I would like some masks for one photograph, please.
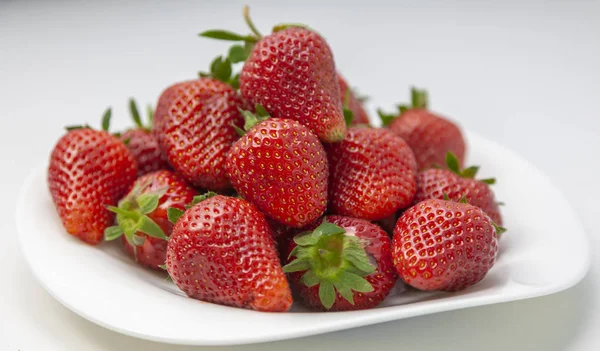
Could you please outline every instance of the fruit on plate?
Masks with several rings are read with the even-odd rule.
[[[498,203],[495,198],[494,193],[489,186],[495,183],[495,179],[492,178],[479,180],[475,179],[479,167],[475,166],[469,167],[463,170],[460,169],[459,162],[454,154],[448,152],[446,159],[447,169],[431,169],[421,172],[417,177],[417,192],[415,198],[415,202],[420,202],[429,199],[443,199],[447,198],[457,202],[464,198],[470,204],[481,208],[491,219],[497,225],[502,225],[502,219]]]
[[[234,126],[241,127],[244,122],[238,109],[242,102],[236,91],[229,85],[213,78],[201,78],[175,84],[166,89],[162,94],[159,99],[154,118],[153,133],[166,156],[171,166],[189,182],[195,186],[216,191],[223,191],[231,188],[225,169],[225,160],[231,146],[238,136]]]
[[[69,127],[69,130],[56,144],[51,154],[48,171],[48,185],[52,199],[63,225],[68,233],[75,236],[89,244],[96,245],[102,240],[105,229],[113,224],[114,214],[106,209],[105,205],[115,205],[128,190],[136,179],[137,167],[134,159],[127,147],[116,137],[103,130],[95,130],[86,126],[82,127]],[[103,126],[108,126],[107,120],[110,116],[110,110],[106,111]]]
[[[252,105],[260,104],[274,117],[295,120],[310,128],[323,142],[337,142],[344,138],[346,130],[339,87],[333,54],[328,44],[320,34],[302,25],[279,25],[274,27],[272,33],[263,37],[251,21],[246,7],[244,11],[245,20],[252,31],[252,35],[242,35],[220,30],[211,30],[203,32],[201,36],[224,40],[241,41],[245,43],[244,47],[237,45],[230,50],[228,60],[238,62],[245,60],[239,79],[239,84],[242,97]]]
[[[370,125],[370,121],[367,114],[359,97],[356,96],[343,77],[338,73],[337,78],[340,90],[340,94],[342,103],[344,109],[349,109],[352,113],[352,120],[350,125]]]
[[[445,156],[449,151],[456,155],[461,165],[463,164],[465,152],[465,143],[460,129],[451,121],[428,110],[428,96],[426,91],[411,88],[411,98],[412,102],[410,106],[401,105],[397,114],[386,114],[380,111],[379,112],[383,125],[388,127],[392,132],[401,137],[407,142],[414,152],[419,170],[445,165]]]
[[[242,199],[217,195],[199,202],[183,213],[176,210],[171,212],[171,219],[176,221],[167,248],[166,268],[174,283],[191,298],[214,303],[263,311],[278,312],[287,311],[293,302],[289,286],[281,266],[270,230],[264,215],[252,204]]]
[[[128,106],[136,126],[120,134],[109,135],[110,108],[104,115],[101,132],[87,126],[70,128],[53,149],[48,170],[48,184],[55,207],[67,231],[90,244],[119,239],[129,255],[143,267],[166,270],[175,285],[191,299],[266,312],[288,312],[295,296],[311,309],[325,311],[363,310],[381,305],[399,280],[419,290],[458,291],[480,282],[496,262],[499,238],[505,230],[490,179],[475,179],[478,167],[462,168],[466,145],[459,126],[429,110],[427,92],[412,87],[410,105],[399,106],[396,114],[379,113],[385,128],[372,128],[361,99],[337,70],[330,46],[320,34],[303,24],[277,24],[269,35],[261,35],[244,7],[244,18],[252,33],[243,35],[223,30],[206,30],[200,36],[233,42],[226,55],[217,56],[199,78],[172,84],[161,93],[154,113],[148,108],[148,124],[143,124],[137,104],[131,99]],[[199,196],[197,188],[210,191]]]
[[[136,126],[123,132],[120,136],[121,140],[125,143],[136,161],[138,169],[138,176],[162,169],[168,169],[169,165],[161,151],[157,141],[151,133],[153,116],[152,108],[148,106],[148,125],[142,123],[140,114],[135,100],[130,99],[129,104],[131,116]]]
[[[342,311],[372,308],[380,304],[388,295],[398,279],[392,262],[390,238],[380,227],[365,220],[340,216],[328,216],[305,228],[305,231],[295,236],[290,243],[286,257],[288,264],[283,267],[284,272],[289,273],[290,284],[296,289],[303,302],[311,308],[333,311]]]
[[[495,263],[498,249],[498,237],[504,229],[495,225],[489,217],[478,207],[465,203],[434,199],[420,202],[403,213],[399,219],[394,230],[392,254],[395,267],[401,278],[412,287],[422,290],[456,291],[464,289],[482,280]]]
[[[414,155],[406,142],[386,129],[353,127],[349,129],[345,140],[339,143],[327,144],[326,148],[329,164],[329,208],[331,213],[365,219],[373,221],[383,219],[410,205],[413,200],[416,190],[416,180],[417,168]]]
[[[244,116],[247,122],[245,126],[248,131],[233,146],[227,157],[227,173],[236,191],[245,199],[251,202],[268,217],[282,224],[294,227],[302,227],[322,216],[327,206],[327,190],[328,168],[325,151],[317,136],[308,128],[293,119],[269,118],[263,108],[258,104],[256,115],[244,110]]]
[[[198,193],[179,175],[169,170],[160,170],[145,175],[137,179],[131,191],[118,203],[118,207],[112,207],[108,209],[116,213],[117,225],[105,229],[105,240],[114,240],[120,237],[127,252],[139,263],[144,266],[155,269],[160,269],[160,265],[165,265],[167,239],[171,234],[173,226],[168,219],[168,209],[173,207],[184,211]]]

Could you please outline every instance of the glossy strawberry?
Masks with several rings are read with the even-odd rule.
[[[502,219],[498,203],[496,202],[494,194],[489,185],[495,183],[495,179],[486,179],[480,180],[474,179],[479,168],[475,166],[460,170],[457,158],[452,153],[448,153],[446,158],[448,170],[442,169],[430,169],[422,172],[418,175],[417,180],[418,186],[415,198],[415,202],[420,202],[429,199],[449,199],[457,202],[464,198],[470,204],[481,208],[491,219],[496,225],[502,225]]]
[[[105,232],[105,240],[113,240],[120,237],[127,252],[139,263],[144,266],[155,269],[160,269],[159,266],[165,264],[167,244],[167,239],[171,234],[173,225],[169,221],[167,212],[169,208],[175,208],[185,210],[185,206],[191,203],[197,193],[182,177],[169,170],[159,170],[140,177],[135,183],[132,189],[119,203],[117,208],[108,208],[117,214],[117,226],[109,227]]]
[[[421,202],[404,212],[398,221],[394,230],[392,255],[397,272],[406,283],[421,290],[459,291],[482,280],[495,263],[498,247],[498,235],[505,229],[495,226],[489,217],[478,207],[463,203],[433,199]]]
[[[349,109],[352,113],[353,117],[352,120],[351,125],[370,125],[370,121],[361,101],[356,97],[354,92],[350,88],[347,83],[342,76],[338,72],[337,77],[338,83],[340,90],[340,95],[343,107]]]
[[[323,310],[338,311],[356,310],[372,308],[380,304],[388,295],[398,278],[392,263],[390,238],[380,227],[365,220],[340,216],[328,216],[323,219],[304,228],[304,232],[294,237],[287,250],[288,264],[282,269],[289,274],[290,283],[298,292],[304,303],[310,307]]]
[[[379,112],[381,118],[384,125],[407,142],[415,154],[419,170],[427,169],[432,167],[444,165],[445,156],[449,151],[456,155],[462,165],[466,148],[464,139],[460,130],[454,123],[432,112],[427,109],[428,102],[426,91],[419,90],[412,88],[412,106],[399,106],[399,115],[389,115]]]
[[[346,139],[340,143],[326,145],[330,169],[329,182],[329,208],[332,213],[371,220],[379,220],[394,214],[397,210],[407,207],[412,203],[416,189],[416,163],[413,153],[405,142],[386,129],[360,128],[349,128]]]
[[[249,132],[240,138],[233,146],[227,158],[227,171],[234,188],[245,199],[251,202],[270,218],[280,223],[294,227],[302,227],[320,217],[327,208],[327,184],[328,170],[326,154],[318,138],[311,130],[294,120],[275,118],[270,118],[260,122],[251,122],[248,126]],[[248,118],[253,118],[253,114],[245,113]]]
[[[199,202],[180,216],[175,225],[168,245],[166,267],[169,274],[177,286],[190,297],[204,301],[232,306],[272,312],[287,311],[293,302],[288,283],[282,270],[271,233],[265,217],[250,203],[242,199],[218,195]],[[176,216],[171,217],[176,220]]]
[[[149,123],[146,127],[142,123],[138,108],[134,100],[130,99],[129,105],[131,114],[136,126],[135,128],[129,129],[124,132],[120,135],[120,139],[125,142],[126,145],[135,159],[138,167],[138,176],[159,170],[168,169],[169,165],[160,149],[157,141],[151,132],[153,115],[151,108],[148,108],[148,115]]]
[[[233,125],[240,127],[243,125],[243,119],[238,109],[242,102],[235,90],[229,85],[213,78],[203,78],[176,84],[166,89],[160,97],[155,114],[154,121],[153,133],[172,167],[193,185],[217,191],[228,190],[231,186],[225,172],[225,158],[232,144],[238,137]]]
[[[333,56],[328,44],[319,34],[304,28],[290,27],[264,37],[257,42],[244,65],[240,77],[240,88],[242,96],[253,104],[261,104],[272,116],[296,120],[312,129],[320,139],[326,142],[334,142],[342,140],[345,134],[345,124]]]
[[[106,209],[105,205],[116,205],[119,200],[128,190],[135,180],[137,172],[135,161],[126,146],[117,138],[104,131],[99,131],[85,127],[70,131],[61,138],[55,146],[51,154],[47,178],[49,190],[58,213],[67,232],[92,245],[98,244],[102,239],[104,230],[113,224],[115,215]]]

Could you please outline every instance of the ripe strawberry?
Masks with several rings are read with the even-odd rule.
[[[119,136],[123,140],[135,159],[138,167],[138,177],[148,173],[163,169],[168,169],[169,166],[159,147],[158,143],[151,132],[153,115],[151,108],[148,108],[148,113],[149,125],[145,126],[142,124],[138,108],[134,100],[130,99],[129,105],[131,114],[137,128],[128,129]]]
[[[225,165],[225,158],[232,144],[238,137],[233,125],[240,127],[243,125],[243,119],[237,108],[241,105],[241,99],[231,86],[215,79],[208,77],[176,84],[166,89],[162,94],[159,100],[154,119],[153,133],[172,167],[193,185],[217,191],[228,190],[231,186],[226,176]]]
[[[107,228],[105,235],[105,240],[113,240],[121,237],[126,251],[138,262],[144,266],[155,269],[160,269],[158,265],[164,265],[166,257],[167,237],[171,235],[173,225],[169,222],[167,210],[173,207],[184,211],[186,205],[192,202],[197,193],[182,177],[169,170],[159,170],[140,177],[134,184],[132,189],[119,203],[117,208],[108,208],[117,214],[117,225]]]
[[[327,208],[327,184],[328,170],[326,153],[318,138],[311,130],[294,120],[274,118],[264,120],[266,112],[258,105],[257,109],[263,116],[256,116],[246,111],[244,113],[247,120],[246,129],[250,131],[240,138],[233,146],[227,158],[227,172],[234,187],[241,196],[255,205],[266,215],[280,223],[294,227],[302,227],[320,217]]]
[[[356,97],[342,76],[338,72],[337,77],[340,92],[341,100],[344,108],[352,111],[352,117],[351,125],[370,125],[370,121],[360,99]]]
[[[222,40],[241,41],[245,43],[244,47],[236,45],[230,49],[227,59],[217,58],[211,66],[222,68],[228,74],[216,74],[226,81],[237,79],[230,79],[231,71],[230,62],[245,62],[239,77],[239,84],[242,97],[252,105],[260,104],[272,115],[279,118],[293,119],[310,128],[324,142],[336,142],[344,139],[346,128],[333,55],[327,42],[317,33],[301,25],[279,25],[273,28],[273,33],[263,37],[249,18],[248,7],[244,7],[244,18],[254,34],[242,35],[220,30],[211,30],[203,32],[201,36]],[[211,68],[213,74],[220,70]]]
[[[372,308],[380,304],[388,295],[398,278],[392,263],[390,238],[380,227],[365,220],[340,216],[328,216],[305,228],[306,231],[294,237],[287,250],[288,264],[283,267],[284,272],[289,273],[290,282],[306,305],[313,308],[334,311],[356,310]]]
[[[196,204],[178,218],[172,213],[170,218],[176,221],[167,249],[166,269],[177,286],[190,297],[204,301],[262,311],[287,311],[293,302],[288,283],[282,270],[271,233],[265,217],[250,203],[242,199],[217,195]]]
[[[413,153],[406,143],[389,131],[384,129],[360,128],[349,128],[346,139],[340,143],[326,145],[330,169],[329,182],[329,208],[332,213],[376,221],[385,218],[393,214],[398,210],[409,206],[412,202],[416,191],[416,163]]]
[[[489,185],[495,183],[495,179],[488,179],[478,180],[474,179],[479,168],[475,166],[470,167],[463,170],[460,169],[458,159],[452,153],[448,153],[446,159],[448,170],[440,169],[431,169],[421,172],[417,178],[417,192],[415,198],[415,202],[420,202],[429,199],[449,199],[458,202],[464,197],[469,204],[479,207],[488,215],[495,224],[502,225],[502,219],[498,204],[495,199],[494,194]]]
[[[444,165],[445,155],[449,152],[453,152],[458,158],[461,165],[464,161],[465,147],[464,139],[460,130],[454,123],[429,111],[427,107],[428,103],[427,92],[413,88],[411,92],[412,96],[412,106],[399,106],[400,115],[387,115],[380,111],[378,111],[384,125],[407,142],[415,154],[419,170]]]
[[[322,141],[333,142],[343,140],[345,133],[345,124],[343,116],[338,82],[332,53],[327,43],[319,34],[303,28],[291,27],[264,37],[257,43],[243,67],[240,78],[240,88],[242,96],[253,104],[262,104],[270,114],[282,118],[294,119],[311,128]]]
[[[78,237],[85,242],[94,245],[98,244],[102,239],[104,230],[114,222],[114,214],[106,209],[105,205],[116,205],[119,200],[128,190],[135,180],[137,172],[135,161],[126,146],[117,138],[104,131],[93,130],[88,127],[74,127],[59,140],[52,151],[48,171],[48,184],[53,202],[67,232]]]
[[[392,254],[395,266],[401,278],[408,284],[420,290],[432,290],[453,291],[462,290],[482,280],[489,270],[494,265],[498,249],[498,236],[504,229],[494,225],[490,218],[478,207],[463,203],[434,199],[422,201],[404,212],[398,221],[394,230]]]

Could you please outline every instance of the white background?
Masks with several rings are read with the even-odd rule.
[[[298,0],[294,1],[250,2],[255,23],[266,33],[276,22],[304,22],[322,32],[334,50],[337,65],[353,86],[371,97],[370,110],[380,105],[390,110],[396,102],[406,101],[410,84],[430,89],[432,108],[457,120],[462,125],[504,145],[523,155],[551,177],[579,213],[593,245],[593,266],[586,279],[574,288],[548,297],[439,314],[290,341],[230,348],[234,350],[301,350],[314,348],[344,350],[600,350],[600,260],[594,253],[599,251],[600,145],[600,121],[600,1],[552,1],[444,2],[418,1],[410,2],[356,1],[334,2]],[[87,322],[53,300],[33,278],[16,245],[14,205],[20,184],[31,168],[46,160],[64,125],[85,122],[98,126],[101,114],[108,104],[114,107],[115,129],[127,125],[126,99],[133,95],[141,102],[155,102],[162,89],[173,82],[193,77],[198,70],[206,69],[211,59],[226,50],[227,44],[199,38],[195,34],[207,28],[226,28],[246,32],[241,16],[242,2],[201,1],[39,2],[0,0],[0,180],[2,187],[0,206],[0,256],[3,269],[0,293],[0,350],[165,350],[182,351],[210,349],[156,344],[120,335]],[[563,257],[555,257],[568,265],[568,257],[578,252],[565,252]]]

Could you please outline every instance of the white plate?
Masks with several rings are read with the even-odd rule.
[[[327,313],[308,312],[296,304],[290,313],[263,313],[206,303],[187,298],[170,282],[164,280],[164,276],[136,266],[123,252],[117,243],[91,247],[66,234],[53,207],[46,185],[46,166],[42,166],[27,177],[18,201],[16,217],[22,251],[34,274],[49,293],[68,308],[91,321],[112,330],[144,339],[177,344],[206,345],[244,344],[294,338],[445,311],[529,298],[558,292],[574,285],[584,277],[590,265],[588,241],[579,220],[562,195],[543,174],[522,158],[498,145],[471,133],[466,133],[470,144],[469,163],[482,165],[481,176],[496,176],[499,182],[494,186],[498,199],[507,204],[502,208],[507,230],[501,241],[498,261],[483,281],[467,290],[456,293],[424,293],[399,287],[379,308],[362,311]]]

